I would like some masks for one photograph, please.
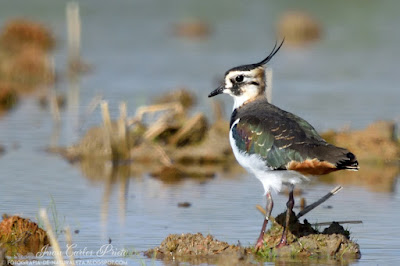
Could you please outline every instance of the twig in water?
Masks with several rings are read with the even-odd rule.
[[[265,218],[266,215],[266,211],[261,205],[257,204],[256,207],[256,209],[262,213]],[[271,216],[269,217],[269,221],[270,221],[274,222],[275,218]]]
[[[83,128],[81,128],[88,118],[95,110],[101,103],[103,99],[102,100],[102,95],[97,95],[93,97],[93,98],[89,103],[84,114],[83,118],[80,120],[79,124],[79,128],[80,130]]]
[[[154,143],[151,143],[153,146],[157,151],[160,155],[161,156],[160,160],[163,165],[170,167],[174,164],[173,163],[171,159],[167,154],[163,148],[158,144]]]
[[[59,107],[57,99],[57,97],[54,86],[53,86],[50,91],[50,95],[49,99],[50,105],[50,109],[53,119],[56,123],[57,124],[59,124],[61,119]],[[52,72],[52,76],[55,77],[55,63],[54,56],[48,58],[48,63]]]
[[[81,35],[81,22],[80,17],[79,6],[78,2],[68,2],[66,9],[67,26],[68,40],[68,53],[70,65],[78,62],[80,57]]]
[[[128,136],[127,131],[127,127],[126,123],[127,117],[127,107],[125,102],[121,102],[119,107],[120,111],[120,117],[117,122],[118,130],[118,146],[119,152],[123,157],[124,158],[128,158],[129,156],[130,145]]]
[[[181,113],[183,112],[183,108],[181,104],[173,102],[174,103],[159,104],[147,106],[143,106],[138,108],[134,117],[128,120],[127,124],[130,126],[143,120],[143,116],[147,113],[154,113],[164,111],[172,110],[177,113]]]
[[[106,141],[112,152],[112,139],[111,141],[112,133],[112,127],[111,120],[108,107],[108,103],[106,101],[102,101],[100,105],[101,106],[101,110],[103,121],[103,122],[105,129],[105,133]]]
[[[257,204],[256,207],[256,209],[262,213],[265,218],[266,215],[266,211],[265,210],[261,205]]]
[[[344,188],[342,186],[338,186],[335,188],[317,201],[307,206],[301,211],[297,214],[297,218],[299,218],[303,216],[321,204],[327,200],[338,192]]]
[[[349,221],[335,221],[336,223],[341,224],[362,224],[363,222],[359,220],[351,220]],[[331,222],[322,222],[318,223],[310,224],[313,226],[325,226],[330,225],[333,223]]]
[[[126,121],[126,104],[121,102],[120,109],[120,118],[117,123],[117,131],[118,131],[115,135],[113,131],[114,130],[110,116],[108,107],[108,103],[106,101],[102,101],[100,105],[101,106],[101,110],[105,132],[106,144],[107,142],[111,152],[111,156],[113,163],[118,161],[122,159],[123,160],[129,159],[129,150],[128,141],[127,137],[128,135],[126,131],[127,130]]]

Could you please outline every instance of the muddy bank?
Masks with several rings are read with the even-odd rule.
[[[265,244],[263,248],[257,251],[252,247],[245,247],[238,245],[231,245],[225,242],[214,239],[212,235],[204,236],[200,233],[194,234],[183,234],[179,235],[173,234],[166,237],[162,242],[160,246],[146,251],[144,254],[150,258],[154,258],[166,261],[187,262],[195,264],[208,263],[222,265],[251,265],[258,264],[263,261],[293,260],[310,263],[340,261],[345,264],[353,260],[360,258],[361,254],[358,244],[350,240],[350,233],[337,223],[333,222],[331,225],[320,232],[309,224],[306,219],[302,224],[293,213],[288,234],[288,245],[279,249],[275,248],[279,242],[281,237],[283,228],[281,224],[285,218],[285,213],[281,213],[276,219],[272,219],[272,226],[266,233],[264,238]]]
[[[40,251],[44,246],[50,244],[46,232],[42,229],[35,223],[27,219],[17,216],[11,216],[3,215],[3,219],[0,225],[0,238],[1,248],[5,250],[5,254],[8,256],[12,256],[33,254],[33,255]]]

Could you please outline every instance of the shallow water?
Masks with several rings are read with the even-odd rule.
[[[141,251],[157,246],[170,233],[196,232],[211,233],[218,239],[232,243],[254,244],[263,218],[254,207],[257,203],[264,205],[262,188],[256,179],[244,173],[231,176],[218,175],[207,181],[186,180],[175,184],[166,184],[147,175],[128,177],[122,172],[111,174],[95,175],[88,179],[78,167],[42,150],[53,143],[68,145],[78,140],[90,126],[101,123],[99,110],[86,118],[84,114],[89,102],[100,93],[109,103],[112,116],[116,117],[119,101],[127,101],[129,114],[133,115],[137,106],[149,102],[151,97],[179,86],[186,86],[200,96],[197,110],[206,111],[212,106],[206,96],[217,84],[213,81],[232,66],[258,61],[271,49],[275,41],[274,28],[276,20],[283,11],[300,7],[312,13],[323,22],[324,31],[323,40],[307,47],[295,49],[286,48],[273,59],[274,73],[273,100],[275,104],[303,116],[320,130],[348,126],[358,129],[377,119],[400,119],[398,79],[398,69],[400,36],[398,32],[400,3],[394,1],[383,4],[373,1],[339,1],[324,3],[288,1],[284,3],[257,1],[250,5],[239,1],[160,1],[138,1],[134,2],[97,0],[96,3],[87,1],[81,3],[83,27],[82,57],[94,67],[92,74],[83,77],[78,83],[79,98],[70,101],[66,110],[62,114],[62,123],[58,138],[49,112],[40,108],[34,98],[27,98],[13,111],[0,119],[0,142],[8,151],[0,157],[0,193],[3,213],[18,214],[34,219],[40,207],[48,207],[54,197],[60,221],[80,232],[72,236],[79,249],[98,250],[101,245],[111,242],[118,249],[124,248]],[[353,180],[337,195],[305,217],[311,222],[321,222],[335,220],[363,220],[363,225],[348,225],[353,237],[361,246],[362,258],[354,264],[390,265],[400,260],[400,230],[397,224],[399,217],[400,187],[394,170],[384,190]],[[26,16],[46,22],[54,30],[59,43],[55,54],[56,70],[61,74],[66,70],[64,3],[46,0],[30,1],[1,1],[0,22],[16,16]],[[212,24],[212,35],[207,40],[197,41],[178,38],[172,34],[173,24],[190,17],[198,17]],[[304,196],[310,203],[337,185],[315,182],[306,188]],[[276,195],[273,216],[284,210],[286,199],[285,195]],[[55,89],[66,92],[73,90],[64,75]],[[142,262],[143,258],[129,257],[125,259],[132,265]],[[227,114],[231,108],[231,98],[220,97],[226,104]],[[192,203],[191,208],[178,208],[177,204],[184,201]],[[116,257],[108,253],[108,258]]]

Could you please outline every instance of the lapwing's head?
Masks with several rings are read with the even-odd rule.
[[[250,101],[260,95],[263,95],[265,92],[265,73],[266,65],[278,51],[281,47],[284,41],[284,39],[277,48],[277,42],[269,55],[264,59],[258,63],[238,66],[233,68],[229,70],[225,73],[224,84],[223,84],[209,94],[208,97],[212,97],[223,93],[231,95],[234,99],[234,108],[240,107],[245,103]]]

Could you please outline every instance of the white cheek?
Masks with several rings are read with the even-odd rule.
[[[223,93],[233,96],[235,96],[231,93],[233,92],[229,89],[225,89],[224,88]]]
[[[223,93],[233,96],[231,89],[233,86],[232,81],[231,83],[230,79],[226,79],[225,82],[225,90],[224,88]]]
[[[252,98],[257,96],[259,93],[259,88],[257,86],[253,85],[248,85],[245,90],[245,94],[248,98]]]
[[[226,79],[225,82],[225,88],[229,89],[233,87],[233,85],[230,79]]]

